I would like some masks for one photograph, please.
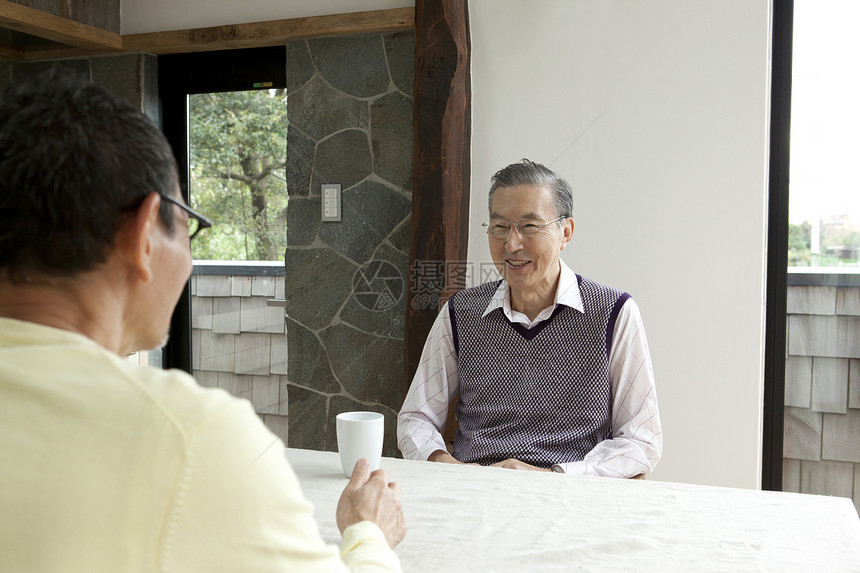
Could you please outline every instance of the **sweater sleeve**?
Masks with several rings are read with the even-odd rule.
[[[267,430],[246,401],[231,400],[229,405],[217,412],[189,431],[184,454],[177,470],[173,496],[165,516],[163,542],[156,569],[163,572],[196,571],[214,572],[243,570],[264,572],[287,571],[400,571],[399,561],[387,544],[381,531],[369,521],[347,528],[342,553],[334,546],[326,544],[320,537],[311,505],[303,495],[296,477],[286,459],[283,442]]]
[[[344,532],[341,556],[349,571],[378,572],[400,571],[400,565],[397,557],[389,547],[383,533],[376,524],[369,521],[364,521],[348,527]]]

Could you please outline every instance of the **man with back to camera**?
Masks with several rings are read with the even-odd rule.
[[[490,465],[513,469],[553,471],[561,473],[632,478],[651,472],[662,454],[662,437],[651,360],[638,307],[628,294],[577,275],[558,257],[574,234],[571,185],[544,166],[525,159],[496,172],[491,181],[487,229],[491,255],[502,279],[454,293],[441,310],[429,334],[414,379],[398,417],[398,446],[407,459]],[[460,393],[456,411],[458,426],[452,455],[440,434],[446,421],[449,403]]]
[[[342,550],[322,542],[311,510],[285,457],[283,443],[266,429],[247,401],[235,399],[222,391],[202,388],[185,372],[136,367],[123,357],[137,350],[158,347],[166,338],[172,312],[192,268],[189,237],[210,223],[183,203],[175,163],[169,144],[153,123],[132,106],[88,82],[55,73],[13,86],[0,101],[0,450],[4,462],[0,463],[0,571],[339,571],[352,570],[401,571],[393,549],[406,534],[397,484],[390,484],[384,471],[370,472],[366,460],[359,462],[337,505],[337,523],[343,535]]]

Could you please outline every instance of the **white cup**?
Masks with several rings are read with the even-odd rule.
[[[349,478],[358,459],[365,458],[370,462],[371,471],[379,468],[382,451],[384,428],[384,416],[380,413],[361,411],[339,413],[336,418],[336,425],[338,449],[344,474]]]

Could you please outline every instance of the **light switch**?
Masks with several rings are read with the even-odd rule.
[[[341,221],[341,184],[323,184],[321,187],[321,221]]]

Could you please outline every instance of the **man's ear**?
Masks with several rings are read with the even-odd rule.
[[[563,250],[566,246],[572,239],[574,233],[575,223],[573,218],[568,218],[564,220],[563,235],[562,242],[560,250]]]
[[[141,281],[147,282],[152,279],[153,247],[154,234],[159,229],[160,221],[159,209],[162,197],[157,193],[153,192],[148,195],[134,214],[126,223],[121,231],[122,235],[118,242],[125,259],[138,276]]]

